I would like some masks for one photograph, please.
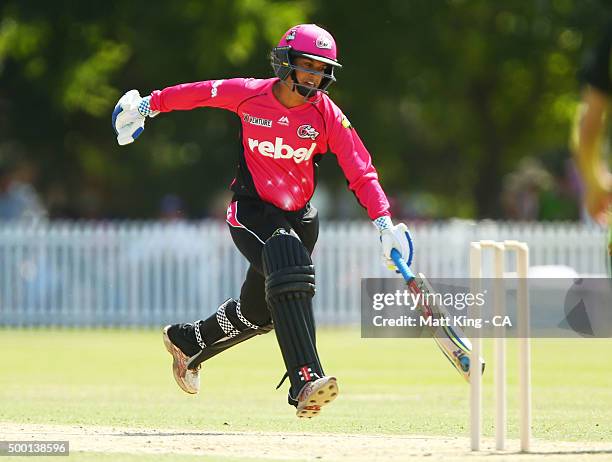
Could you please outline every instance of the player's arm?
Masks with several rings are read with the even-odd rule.
[[[573,150],[575,158],[585,184],[585,197],[587,209],[593,218],[601,222],[605,221],[606,210],[611,200],[612,190],[612,175],[608,170],[602,155],[602,141],[606,118],[610,102],[607,95],[593,86],[587,86],[583,93],[582,101],[575,119],[574,128]]]
[[[201,107],[216,107],[235,111],[240,101],[244,99],[249,79],[211,80],[181,84],[154,91],[149,96],[141,97],[137,90],[132,90],[123,95],[115,107],[112,116],[112,124],[117,134],[118,143],[122,145],[131,143],[143,132],[146,117],[154,117],[161,112],[168,112],[176,110],[189,110]]]
[[[338,162],[348,182],[349,189],[354,193],[359,202],[366,210],[373,223],[379,231],[383,254],[389,268],[395,270],[396,268],[391,257],[392,248],[398,250],[409,266],[412,262],[413,254],[413,244],[412,239],[405,224],[401,223],[394,225],[391,218],[389,203],[378,179],[378,174],[372,162],[371,157],[355,130],[345,116],[341,114],[337,114],[329,124],[328,143],[330,150],[337,156]]]

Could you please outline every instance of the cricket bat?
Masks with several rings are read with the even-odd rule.
[[[434,340],[442,352],[454,367],[465,380],[469,382],[472,360],[472,344],[460,327],[444,326],[431,327],[431,333]],[[419,308],[423,317],[431,317],[435,319],[449,316],[448,311],[442,306],[430,304],[426,301],[435,299],[426,295],[435,293],[423,274],[419,273],[415,276],[402,259],[400,253],[394,248],[390,254],[396,266],[404,278],[409,289],[415,296],[424,295],[419,298],[423,302]],[[485,363],[483,359],[479,357],[480,373],[484,373]]]

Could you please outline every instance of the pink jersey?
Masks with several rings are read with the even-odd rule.
[[[176,110],[187,110],[199,107],[217,107],[232,111],[240,117],[242,125],[243,156],[240,160],[238,173],[231,188],[239,195],[253,195],[285,211],[295,211],[304,207],[313,196],[315,181],[315,168],[318,157],[330,151],[335,154],[352,190],[372,220],[389,214],[389,202],[379,183],[377,173],[371,161],[371,157],[348,120],[328,96],[323,94],[317,103],[308,103],[292,108],[285,108],[272,93],[272,87],[279,79],[251,79],[236,78],[181,84],[151,93],[150,109],[165,112]]]

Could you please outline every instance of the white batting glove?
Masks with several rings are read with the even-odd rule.
[[[133,142],[141,134],[144,129],[145,120],[146,116],[153,117],[157,115],[160,111],[151,111],[149,102],[150,98],[149,96],[142,98],[137,90],[130,90],[121,97],[116,105],[112,114],[112,124],[117,136],[118,145],[125,145]]]
[[[393,225],[391,218],[387,216],[382,216],[372,222],[379,229],[383,255],[386,265],[390,270],[397,271],[396,266],[391,257],[391,250],[395,249],[400,252],[402,258],[409,267],[412,263],[414,250],[411,236],[405,224],[401,223],[397,225]]]

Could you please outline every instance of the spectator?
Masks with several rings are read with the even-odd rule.
[[[0,220],[4,221],[11,220],[16,220],[30,222],[35,222],[46,219],[47,213],[32,184],[35,171],[33,166],[25,160],[18,146],[12,143],[6,143],[0,147]]]
[[[167,194],[160,200],[160,219],[167,222],[172,221],[176,221],[185,219],[185,214],[183,201],[178,195],[174,194]]]
[[[552,187],[552,177],[549,172],[544,169],[539,161],[532,158],[525,158],[520,163],[517,170],[507,175],[504,179],[504,183],[502,193],[502,202],[506,218],[523,221],[532,221],[538,219],[540,212],[540,200],[542,192],[549,191]]]

